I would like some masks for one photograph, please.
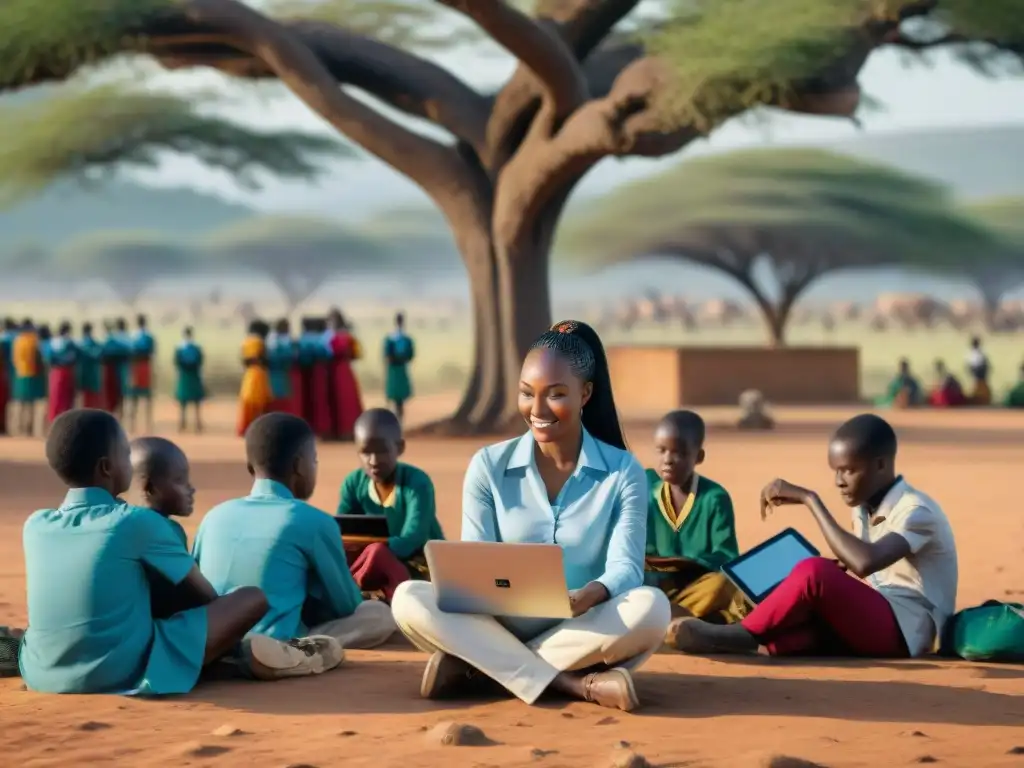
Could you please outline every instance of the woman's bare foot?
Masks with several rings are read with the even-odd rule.
[[[672,621],[669,625],[666,636],[666,644],[675,649],[692,655],[739,654],[755,654],[759,646],[758,640],[740,624],[716,625],[693,618],[681,618]]]

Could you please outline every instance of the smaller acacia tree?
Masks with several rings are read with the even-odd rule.
[[[124,304],[133,310],[138,308],[139,299],[148,287],[158,278],[177,277],[187,274],[196,266],[195,255],[186,247],[166,239],[158,232],[106,231],[102,230],[75,238],[59,249],[54,258],[54,267],[61,273],[80,280],[98,279],[104,281]]]
[[[1024,197],[1003,197],[978,202],[968,207],[969,212],[995,235],[994,247],[986,253],[965,253],[958,263],[958,270],[972,281],[981,294],[984,308],[986,326],[991,333],[1000,330],[998,314],[1001,301],[1006,294],[1024,285]]]
[[[624,187],[596,204],[581,217],[568,221],[559,247],[575,254],[574,262],[591,270],[644,257],[680,258],[727,274],[747,290],[764,316],[772,345],[784,345],[786,324],[798,299],[817,279],[840,270],[902,264],[949,264],[963,248],[983,248],[989,240],[983,229],[955,213],[943,188],[892,169],[819,150],[742,151],[683,163],[665,174]],[[775,286],[765,285],[758,275],[762,264],[769,267]]]
[[[329,280],[342,274],[355,273],[381,273],[398,267],[392,263],[391,252],[383,244],[369,237],[317,218],[282,216],[266,216],[245,220],[218,230],[204,242],[210,268],[223,267],[236,271],[254,270],[267,276],[283,294],[289,315]]]

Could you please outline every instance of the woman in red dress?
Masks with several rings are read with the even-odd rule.
[[[59,327],[58,336],[51,341],[48,354],[49,372],[49,398],[47,422],[51,423],[60,415],[74,408],[76,391],[76,367],[78,356],[78,348],[71,338],[72,328],[70,322],[64,322]]]
[[[352,362],[360,358],[362,353],[359,342],[351,332],[351,328],[340,311],[336,309],[331,312],[329,320],[330,328],[329,344],[333,360],[331,366],[331,394],[334,436],[342,440],[352,440],[355,422],[363,412],[360,390],[352,368]]]

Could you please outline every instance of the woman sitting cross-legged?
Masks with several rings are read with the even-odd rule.
[[[518,408],[531,429],[522,437],[483,448],[472,459],[464,484],[462,537],[466,542],[555,543],[562,547],[574,618],[549,622],[441,612],[431,583],[408,581],[399,585],[392,602],[393,619],[419,649],[432,653],[421,683],[422,696],[433,699],[466,691],[467,684],[481,673],[532,705],[548,687],[570,697],[628,711],[639,704],[629,670],[639,667],[663,642],[672,611],[663,592],[643,586],[648,487],[642,466],[626,450],[612,395],[606,358],[598,336],[589,326],[571,321],[558,324],[535,342],[522,367]]]

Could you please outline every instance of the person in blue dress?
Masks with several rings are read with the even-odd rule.
[[[462,540],[476,542],[556,544],[562,547],[569,600],[574,618],[563,620],[526,620],[441,612],[431,582],[407,581],[397,587],[392,602],[394,621],[415,646],[432,654],[423,673],[420,694],[429,699],[458,695],[482,675],[495,681],[529,705],[549,688],[572,698],[627,711],[640,705],[631,673],[662,646],[672,613],[664,592],[644,585],[648,488],[644,468],[626,448],[613,397],[607,359],[598,335],[583,322],[559,322],[535,341],[519,372],[519,411],[528,428],[526,435],[482,448],[474,456],[465,475],[462,506]]]
[[[402,312],[395,315],[395,329],[385,340],[383,354],[386,368],[385,389],[386,400],[392,404],[392,408],[401,423],[403,419],[405,403],[412,397],[413,392],[408,367],[415,356],[415,347],[412,338],[405,333],[405,318]]]
[[[295,407],[298,393],[294,392],[293,372],[295,370],[298,352],[296,342],[291,338],[289,319],[281,318],[275,325],[266,342],[268,367],[273,398],[270,410],[291,413],[298,416]]]
[[[59,508],[35,511],[24,524],[23,539],[27,591],[28,627],[21,640],[18,666],[28,689],[48,693],[94,693],[181,694],[191,691],[203,667],[233,651],[267,610],[267,599],[260,589],[246,586],[220,597],[203,576],[182,541],[156,510],[128,505],[118,497],[129,489],[133,475],[128,438],[113,415],[93,408],[68,411],[53,422],[45,447],[49,466],[69,490]],[[165,618],[153,618],[150,579],[165,581],[190,606]]]
[[[179,406],[179,432],[185,432],[187,428],[187,411],[189,406],[193,406],[195,419],[195,430],[198,435],[203,429],[201,413],[201,404],[205,397],[205,391],[202,374],[204,360],[202,348],[195,342],[192,327],[187,327],[183,330],[182,341],[175,350],[174,363],[177,374],[175,396]]]
[[[102,346],[94,336],[92,323],[87,322],[82,325],[82,335],[77,345],[79,352],[76,375],[76,391],[81,394],[81,406],[87,408],[98,408],[103,409],[105,403],[102,384]]]

